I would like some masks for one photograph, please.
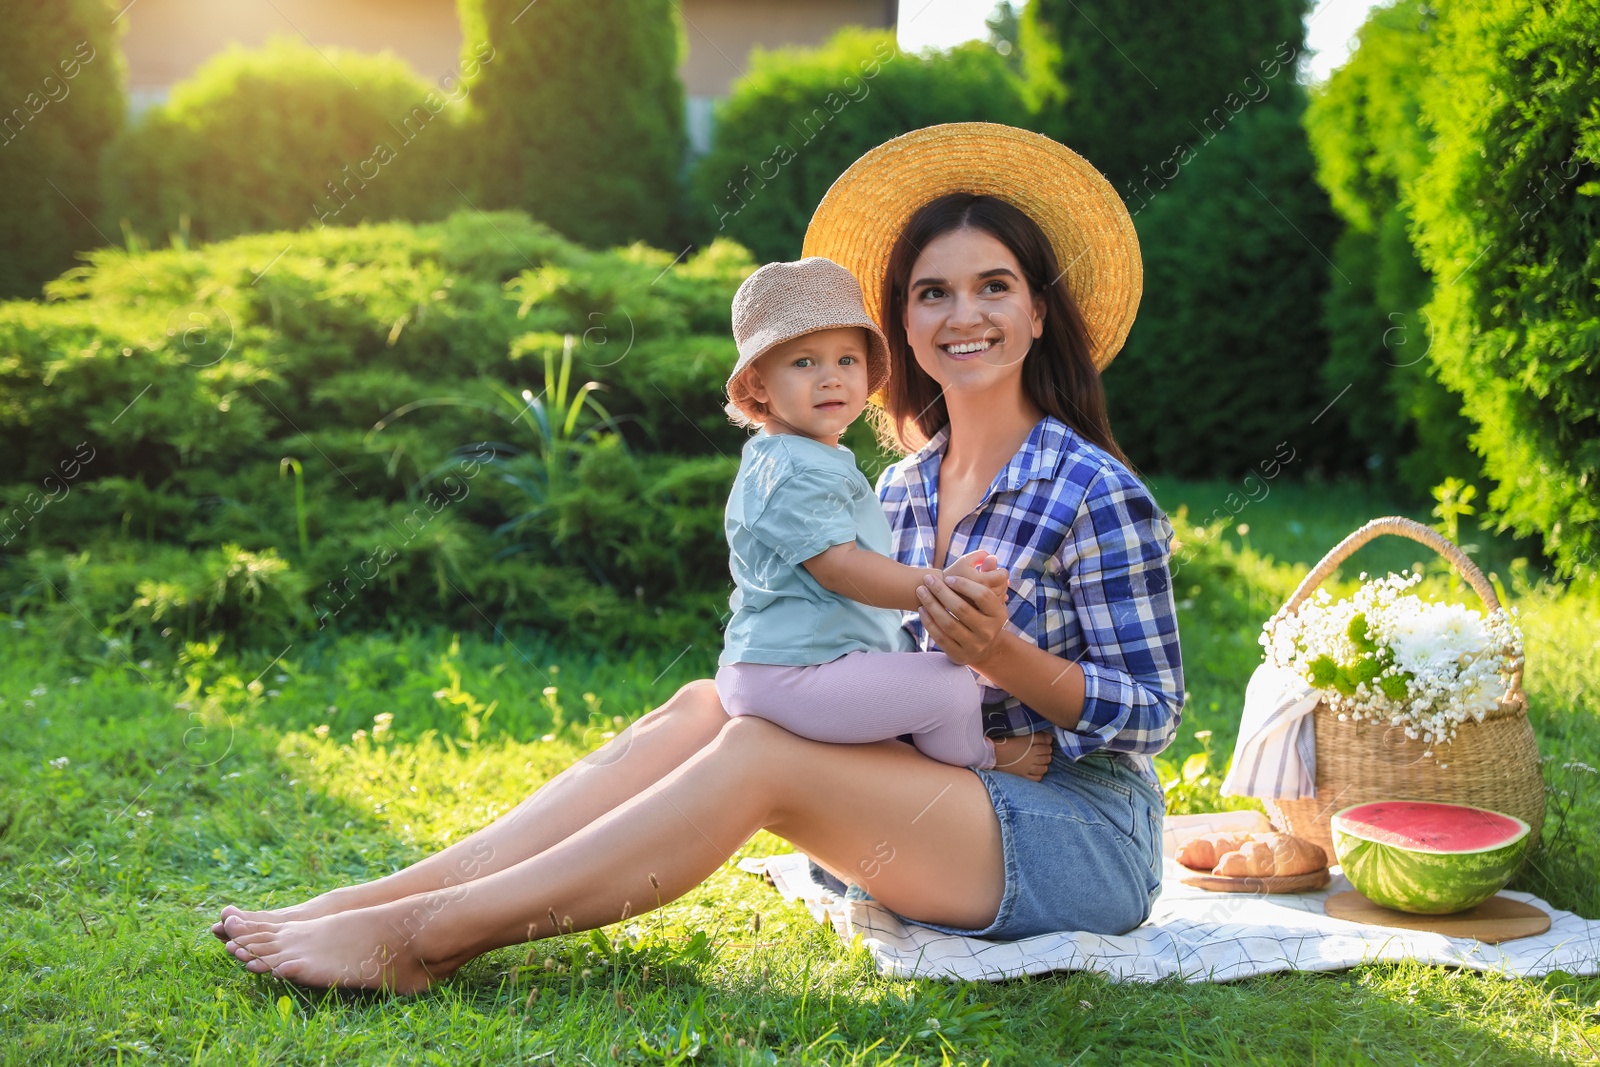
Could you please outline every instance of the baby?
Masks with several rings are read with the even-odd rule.
[[[961,575],[988,585],[1004,596],[1006,577],[994,556],[975,550],[942,571],[908,566],[890,559],[891,532],[879,500],[839,438],[888,377],[888,349],[883,334],[865,311],[858,282],[847,269],[826,258],[763,265],[740,286],[732,305],[733,329],[739,355],[728,381],[728,414],[736,424],[761,429],[745,444],[724,517],[735,589],[715,683],[724,707],[731,716],[756,715],[812,740],[862,744],[909,734],[923,754],[951,765],[996,769],[996,746],[982,733],[979,686],[973,671],[938,652],[919,652],[902,624],[901,610],[918,610],[916,590],[928,574]]]

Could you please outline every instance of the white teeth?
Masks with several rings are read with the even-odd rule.
[[[993,346],[991,341],[981,341],[944,346],[950,354],[965,354],[984,351]]]

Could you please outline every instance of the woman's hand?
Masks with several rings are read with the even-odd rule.
[[[984,571],[982,582],[959,576],[928,576],[918,590],[919,609],[921,620],[930,637],[954,663],[975,667],[999,645],[1008,616],[1005,596],[1007,572],[1003,570]]]

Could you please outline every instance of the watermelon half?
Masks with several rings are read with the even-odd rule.
[[[1470,908],[1495,895],[1518,869],[1529,841],[1530,826],[1519,818],[1486,809],[1440,802],[1397,800],[1364,803],[1343,809],[1330,819],[1336,855],[1346,877],[1362,895],[1383,906],[1413,914],[1449,914]]]

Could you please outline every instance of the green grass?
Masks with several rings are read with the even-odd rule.
[[[1532,982],[1409,964],[1366,966],[1345,973],[1274,975],[1222,985],[1124,985],[1071,973],[993,985],[881,979],[868,958],[731,864],[675,904],[617,927],[488,954],[427,995],[406,1001],[315,995],[243,972],[206,930],[222,902],[284,903],[337,884],[387,873],[508,810],[533,787],[686,680],[708,672],[716,650],[708,645],[598,661],[519,635],[515,647],[436,632],[361,635],[318,645],[224,657],[194,646],[161,662],[132,663],[113,647],[97,662],[67,659],[51,634],[0,622],[0,1053],[0,1063],[246,1064],[691,1062],[724,1064],[1403,1063],[1499,1064],[1595,1061],[1600,1055],[1600,979],[1558,975]],[[1600,917],[1600,791],[1579,764],[1600,765],[1600,726],[1588,694],[1600,672],[1600,593],[1556,590],[1502,566],[1527,630],[1530,697],[1554,804],[1544,846],[1518,884],[1589,917]],[[1167,767],[1173,811],[1214,809],[1245,679],[1259,657],[1253,635],[1304,568],[1270,563],[1228,534],[1178,580],[1190,701]],[[1175,777],[1185,757],[1209,750],[1210,766],[1186,781]],[[785,843],[760,833],[740,855],[786,851]],[[1327,501],[1314,528],[1339,535]],[[1279,520],[1251,517],[1259,539]]]
[[[1159,503],[1172,514],[1184,507],[1193,522],[1229,520],[1224,536],[1234,545],[1247,546],[1268,559],[1297,565],[1297,577],[1367,519],[1390,515],[1406,516],[1429,526],[1435,523],[1431,502],[1421,505],[1379,493],[1362,483],[1347,481],[1290,481],[1282,475],[1278,480],[1203,481],[1153,477],[1148,482]],[[1502,572],[1515,558],[1536,556],[1536,543],[1478,529],[1471,517],[1462,520],[1460,545],[1485,572]],[[1407,539],[1384,535],[1358,550],[1341,570],[1353,576],[1363,570],[1378,574],[1434,559],[1432,551]]]

